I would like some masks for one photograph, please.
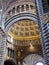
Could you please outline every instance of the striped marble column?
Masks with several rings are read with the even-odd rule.
[[[0,65],[4,65],[4,56],[5,48],[6,46],[5,47],[6,43],[6,36],[2,29],[1,28],[0,26]]]
[[[49,15],[44,13],[49,13],[48,12],[48,8],[47,5],[46,0],[36,0],[37,13],[38,17],[38,22],[39,24],[41,37],[42,44],[43,56],[44,60],[45,58],[45,64],[48,65],[49,65]],[[44,17],[43,15],[44,14]],[[45,18],[46,18],[46,19],[45,20]]]

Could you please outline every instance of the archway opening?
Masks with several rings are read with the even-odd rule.
[[[15,65],[15,63],[13,61],[7,60],[4,62],[4,65]]]
[[[7,37],[7,45],[8,45],[7,49],[8,53],[8,57],[12,57],[17,60],[15,61],[17,62],[22,62],[24,57],[29,54],[34,54],[32,53],[38,54],[42,56],[42,48],[40,38],[40,33],[39,29],[38,22],[28,19],[23,19],[19,20],[13,23],[12,27],[11,25],[7,32],[8,36]],[[16,51],[16,52],[15,53],[15,51]],[[9,52],[10,52],[10,53],[9,54]]]

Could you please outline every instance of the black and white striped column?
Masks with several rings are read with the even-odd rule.
[[[6,43],[6,36],[2,29],[1,28],[0,26],[0,65],[4,65],[4,56],[5,48],[6,46],[5,47]]]
[[[43,37],[44,41],[45,53],[45,60],[47,65],[49,65],[49,20],[45,25],[44,23],[42,30],[43,28]]]
[[[48,65],[49,65],[49,21],[48,21],[45,23],[44,24],[45,20],[43,23],[42,17],[43,13],[47,13],[48,11],[47,5],[46,1],[44,0],[36,0],[36,5],[38,18],[38,22],[39,24],[41,37],[42,45],[43,55],[45,60],[45,64]],[[44,4],[45,2],[46,4]],[[46,7],[45,8],[45,6],[46,6]]]

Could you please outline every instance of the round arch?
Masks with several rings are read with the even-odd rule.
[[[27,19],[37,22],[37,15],[30,13],[20,13],[22,14],[18,14],[13,16],[4,23],[4,28],[5,32],[7,32],[10,26],[17,21],[24,19]]]

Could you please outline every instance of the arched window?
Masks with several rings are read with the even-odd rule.
[[[29,10],[29,5],[27,3],[26,8],[26,10]]]
[[[22,11],[24,11],[24,5],[22,5]]]
[[[15,6],[12,10],[12,14],[16,13],[15,12]]]
[[[20,11],[20,7],[18,5],[17,7],[17,13],[21,12]]]

